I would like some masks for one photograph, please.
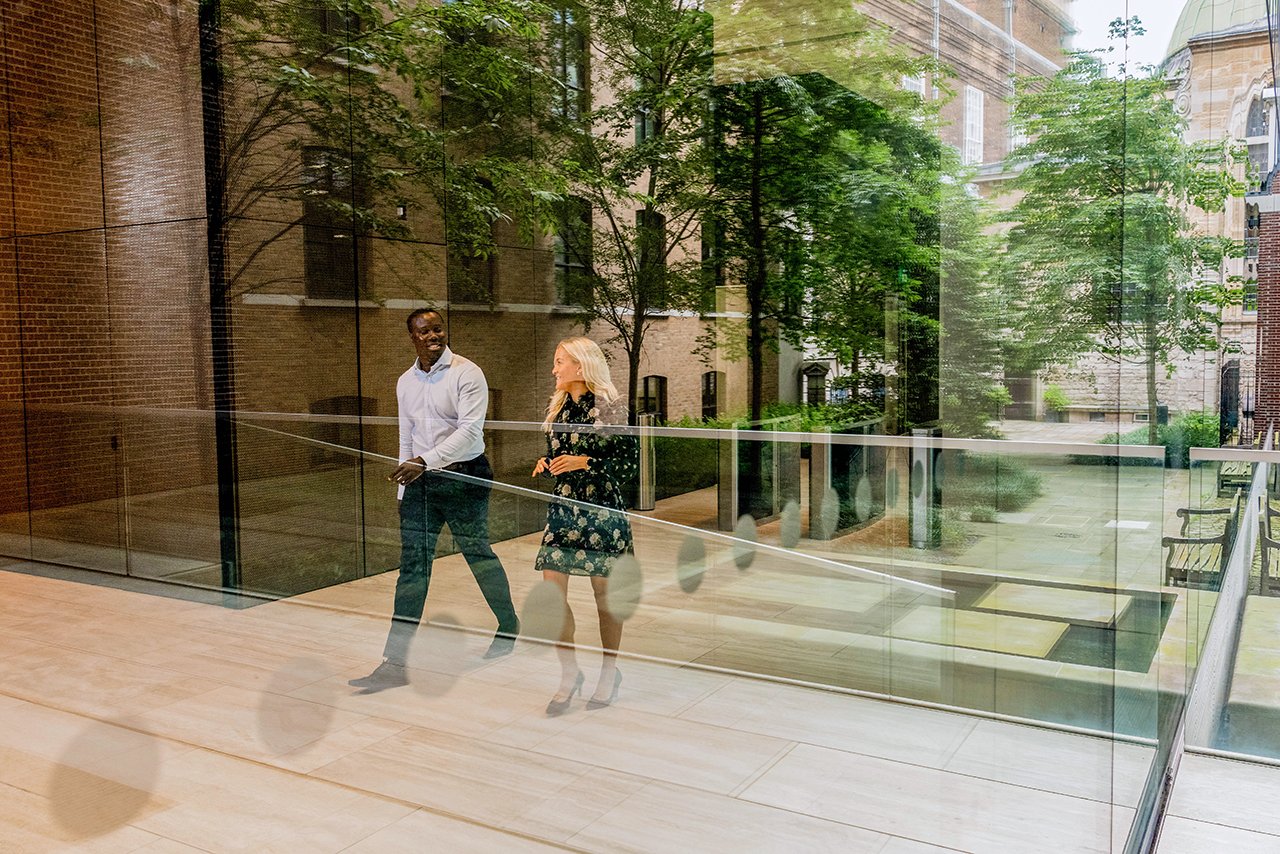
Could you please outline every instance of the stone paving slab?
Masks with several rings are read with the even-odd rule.
[[[1132,597],[1103,592],[1009,583],[999,583],[981,597],[972,607],[979,610],[1062,620],[1074,624],[1107,627],[1113,625],[1132,603]]]
[[[921,605],[915,608],[893,624],[888,634],[894,639],[905,639],[1041,658],[1045,657],[1069,627],[1068,623],[976,611],[960,610]]]

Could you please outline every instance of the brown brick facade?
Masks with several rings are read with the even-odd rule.
[[[1280,211],[1264,211],[1261,216],[1257,270],[1258,288],[1258,305],[1256,331],[1256,365],[1257,391],[1254,423],[1264,429],[1270,421],[1280,426]],[[1277,199],[1274,193],[1269,200]]]

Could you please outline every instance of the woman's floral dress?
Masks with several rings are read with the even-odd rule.
[[[581,425],[581,429],[554,428],[547,436],[547,456],[580,455],[590,457],[589,469],[570,472],[556,477],[541,547],[535,562],[536,571],[550,570],[572,575],[607,576],[619,556],[633,551],[633,536],[629,522],[623,511],[625,507],[621,486],[634,480],[638,467],[638,449],[635,437],[596,429],[607,422],[589,391],[576,401],[567,397],[554,422],[558,425]],[[625,424],[625,418],[619,420],[616,408],[606,420]]]

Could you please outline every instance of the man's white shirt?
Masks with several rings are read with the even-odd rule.
[[[439,469],[454,463],[470,460],[484,453],[483,429],[488,399],[488,386],[482,370],[472,361],[454,354],[446,347],[437,362],[427,371],[422,371],[419,359],[399,378],[397,385],[399,428],[399,460],[403,462],[420,456],[428,469]],[[401,485],[397,494],[402,497],[405,489]]]

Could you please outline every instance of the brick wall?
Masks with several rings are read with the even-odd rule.
[[[0,398],[5,407],[0,512],[69,508],[68,512],[35,516],[36,534],[117,546],[122,539],[120,513],[110,509],[116,500],[138,501],[157,491],[210,482],[214,477],[209,422],[135,417],[118,409],[122,406],[193,408],[208,405],[208,312],[202,224],[203,200],[195,0],[163,4],[132,0],[109,3],[6,4],[0,11],[6,46],[3,108],[13,133],[0,138],[0,238],[9,238],[0,257],[0,353],[5,362]],[[135,549],[174,547],[179,534],[138,514],[132,534]],[[18,413],[24,400],[28,411],[24,437]],[[30,496],[19,487],[30,474]]]
[[[1255,423],[1264,427],[1270,421],[1280,422],[1280,212],[1263,212],[1261,216],[1258,265],[1258,301],[1256,353],[1257,402],[1255,412]]]

